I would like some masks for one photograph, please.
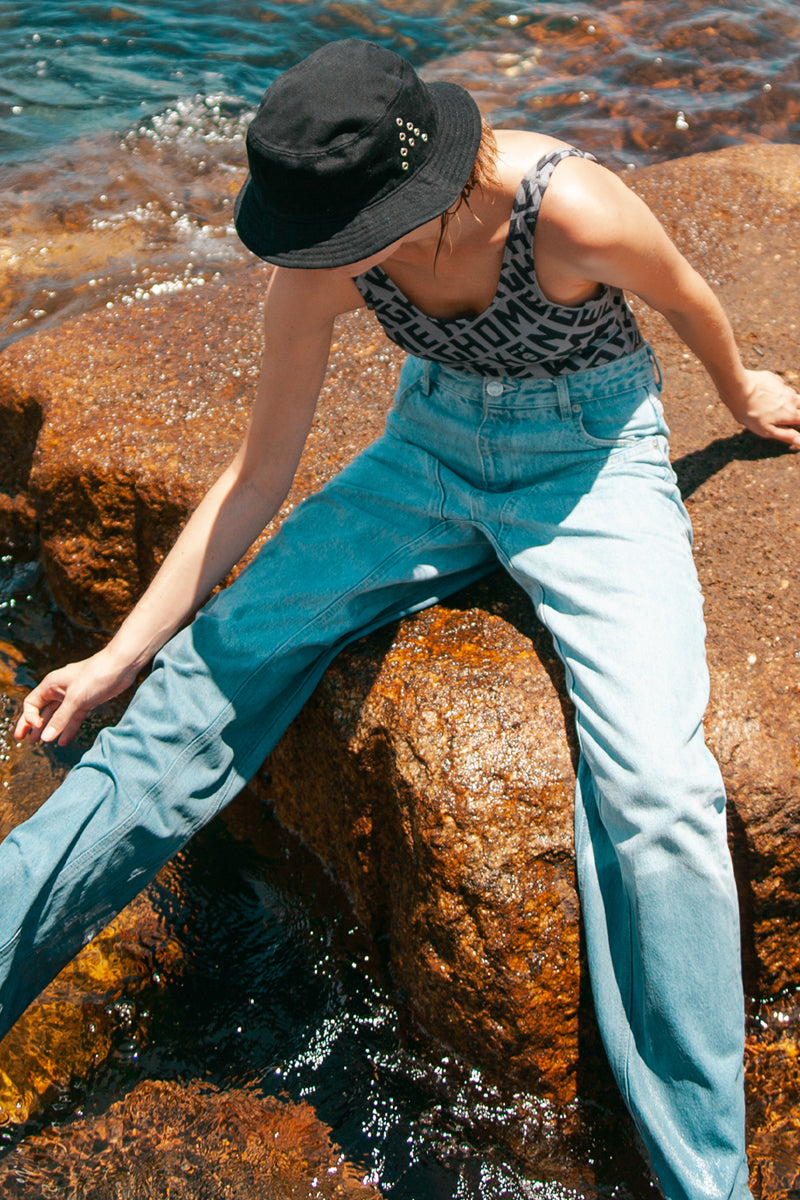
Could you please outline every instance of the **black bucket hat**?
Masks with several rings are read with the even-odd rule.
[[[250,173],[234,204],[234,220],[239,237],[249,249],[264,260],[291,267],[320,268],[342,266],[371,256],[439,214],[455,203],[473,168],[481,136],[481,119],[475,100],[458,84],[422,82],[406,59],[376,44],[354,38],[329,43],[278,77],[267,90],[246,137]]]

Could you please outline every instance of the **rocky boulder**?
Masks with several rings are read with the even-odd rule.
[[[550,646],[509,581],[498,576],[442,606],[367,640],[342,655],[270,759],[258,785],[279,814],[343,879],[362,922],[385,939],[389,963],[419,1025],[501,1078],[568,1100],[594,1035],[581,1016],[581,971],[570,830],[573,771],[568,708]],[[35,524],[52,592],[73,618],[90,626],[112,628],[152,574],[179,525],[241,437],[258,366],[258,308],[266,273],[258,266],[200,292],[87,316],[9,348],[0,361],[0,403],[4,420],[2,529],[8,546],[20,545]],[[706,591],[713,685],[707,732],[730,786],[731,836],[741,890],[748,989],[762,995],[797,986],[800,976],[800,597],[796,568],[800,505],[800,459],[740,431],[716,402],[702,370],[660,319],[643,312],[643,323],[663,362],[675,462],[693,517],[700,573]],[[734,319],[748,366],[782,365],[797,383],[797,227],[800,148],[750,146],[652,167],[629,176],[692,259],[715,282]],[[284,514],[380,431],[399,359],[368,317],[343,320],[314,428]]]

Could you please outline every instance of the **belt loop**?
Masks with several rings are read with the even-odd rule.
[[[431,360],[426,359],[422,361],[422,375],[420,383],[421,391],[426,397],[430,395],[432,385],[431,372],[432,365]]]
[[[559,416],[562,421],[566,420],[570,417],[571,407],[569,385],[567,381],[562,375],[555,379],[559,408]]]
[[[647,353],[653,367],[657,389],[660,392],[663,386],[663,377],[659,362],[650,344],[645,342]]]

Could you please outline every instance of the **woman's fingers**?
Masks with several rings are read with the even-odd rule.
[[[63,691],[55,695],[49,690],[47,677],[23,700],[23,711],[15,729],[15,736],[19,741],[28,736],[33,743],[40,740],[52,716],[57,710],[63,699]]]
[[[750,386],[744,403],[738,408],[732,406],[731,410],[740,422],[759,436],[773,438],[796,450],[800,448],[800,395],[777,374],[767,371],[748,371]]]
[[[63,747],[71,740],[88,714],[101,703],[117,695],[134,680],[130,667],[123,670],[113,664],[109,667],[107,654],[101,651],[87,659],[72,663],[49,673],[29,694],[23,702],[23,710],[15,729],[15,737],[21,741],[27,737],[31,742],[57,743]]]
[[[19,741],[27,737],[33,743],[40,741],[48,743],[59,739],[61,745],[66,744],[82,718],[83,712],[77,697],[73,697],[75,687],[70,685],[69,667],[61,671],[50,673],[30,692],[23,702],[23,710],[15,729],[15,736]],[[76,723],[75,715],[79,710],[81,714]],[[65,739],[64,734],[69,727],[71,731]]]

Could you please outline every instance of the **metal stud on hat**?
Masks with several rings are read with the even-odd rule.
[[[401,147],[400,151],[401,157],[405,160],[401,164],[402,170],[408,170],[410,166],[408,159],[410,148],[414,147],[416,143],[416,138],[420,138],[423,142],[427,142],[428,138],[427,133],[423,132],[418,128],[414,126],[412,122],[405,121],[402,116],[396,119],[396,124],[402,128],[399,134],[399,140],[408,144]]]

